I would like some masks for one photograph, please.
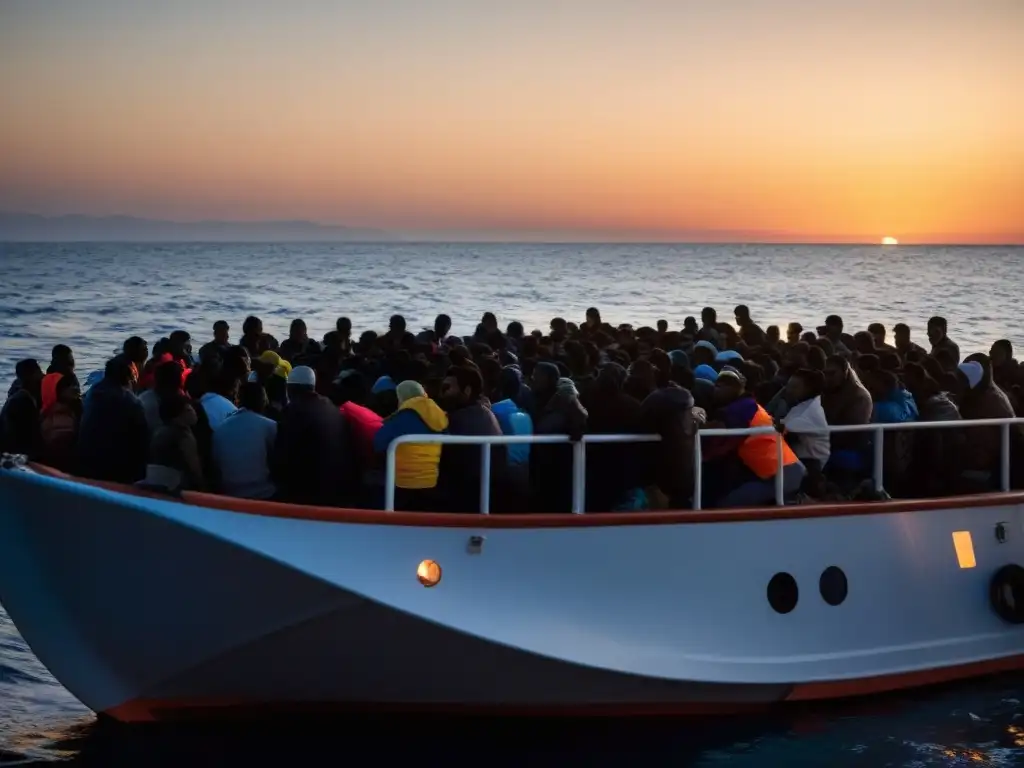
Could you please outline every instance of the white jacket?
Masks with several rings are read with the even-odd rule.
[[[830,456],[830,439],[827,431],[823,431],[828,425],[820,397],[815,397],[791,407],[787,414],[782,420],[788,434],[788,441],[798,458],[816,460],[824,467]]]

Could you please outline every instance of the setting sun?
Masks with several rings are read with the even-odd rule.
[[[887,236],[882,238],[881,245],[886,245],[893,246],[898,245],[898,241],[895,237]]]

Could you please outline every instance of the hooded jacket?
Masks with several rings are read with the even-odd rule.
[[[69,470],[73,461],[73,451],[78,429],[78,414],[74,409],[58,400],[58,385],[64,377],[60,372],[45,375],[42,382],[41,391],[42,408],[40,425],[41,445],[40,459],[47,465],[63,470]]]
[[[395,438],[406,435],[437,435],[448,429],[448,416],[430,397],[422,396],[408,399],[400,405],[397,411],[386,419],[373,438],[374,450],[383,454]],[[401,444],[396,451],[396,487],[409,490],[430,489],[437,486],[442,448],[441,444]]]

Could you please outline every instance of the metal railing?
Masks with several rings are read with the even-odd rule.
[[[475,445],[481,448],[480,512],[488,515],[490,510],[491,445],[516,445],[573,444],[572,513],[584,514],[587,445],[661,441],[660,435],[620,434],[590,434],[575,442],[565,435],[475,436],[438,434],[434,435],[403,435],[392,441],[386,452],[385,511],[395,511],[396,449],[402,445]],[[1000,465],[1000,489],[1009,492],[1011,483],[1010,440],[1010,426],[1024,424],[1024,418],[1004,418],[1002,419],[919,422],[831,426],[818,430],[789,434],[826,435],[841,433],[871,433],[873,454],[873,480],[876,490],[883,491],[884,469],[884,434],[889,431],[995,427],[1001,428]],[[738,429],[701,428],[695,435],[693,510],[702,509],[702,437],[742,437],[758,435],[775,435],[777,450],[777,467],[774,479],[776,505],[785,505],[783,435],[772,426]]]

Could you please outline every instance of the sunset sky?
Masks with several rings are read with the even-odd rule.
[[[457,231],[526,238],[569,232],[585,238],[684,239],[695,231],[722,230],[768,239],[878,242],[884,234],[909,241],[1024,242],[1024,0],[275,0],[71,1],[0,1],[0,210],[42,213],[124,214],[176,219],[304,219],[442,236]]]

